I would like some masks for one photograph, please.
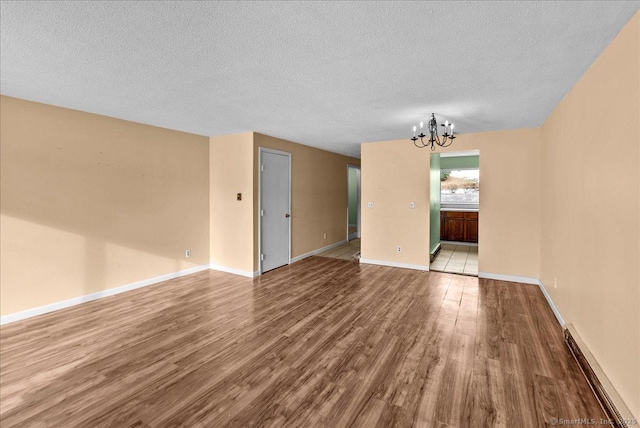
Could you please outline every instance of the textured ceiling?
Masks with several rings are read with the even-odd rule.
[[[409,138],[412,125],[432,113],[454,122],[460,133],[538,126],[640,7],[640,2],[165,2],[1,2],[0,90],[2,94],[204,135],[255,131],[345,154],[359,156],[361,142]]]

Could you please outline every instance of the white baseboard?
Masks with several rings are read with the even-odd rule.
[[[209,267],[213,270],[224,272],[251,278],[254,278],[260,275],[260,271],[251,272],[253,271],[246,271],[238,269],[223,266],[211,263]]]
[[[348,243],[348,240],[343,240],[327,246],[320,248],[304,254],[295,257],[291,259],[291,263],[293,263],[320,253]]]
[[[377,265],[383,266],[403,268],[424,271],[429,271],[429,265],[420,265],[401,263],[386,261],[382,261],[369,259],[361,258],[359,263]]]
[[[539,285],[539,279],[535,278],[519,276],[507,275],[490,273],[486,272],[478,272],[478,277],[488,279],[498,280],[510,282],[517,282],[521,283]]]
[[[559,311],[552,300],[545,287],[541,280],[538,280],[538,285],[552,310],[556,318],[561,326],[563,327],[565,326],[565,322]]]
[[[195,273],[209,269],[209,265],[204,265],[140,281],[82,296],[77,297],[31,309],[7,315],[0,317],[0,325],[4,325],[36,316],[66,308],[95,300],[129,291],[161,282],[180,277]]]

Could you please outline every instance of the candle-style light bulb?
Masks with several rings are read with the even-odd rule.
[[[449,120],[445,121],[445,127],[449,127],[449,122],[447,121]]]
[[[423,121],[421,121],[420,124],[420,129],[424,128],[423,127]]]
[[[453,135],[454,124],[452,123],[450,126],[451,130],[451,134]]]
[[[413,129],[413,134],[415,138],[416,135],[416,127],[414,124]]]

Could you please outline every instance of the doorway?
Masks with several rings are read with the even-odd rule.
[[[360,214],[360,166],[348,165],[347,168],[347,186],[348,190],[347,229],[347,238],[349,241],[360,238]]]
[[[464,152],[451,152],[431,155],[430,222],[430,270],[476,276],[478,275],[478,246],[480,182],[480,160],[479,151],[466,151]]]
[[[264,148],[260,148],[259,155],[259,262],[261,273],[289,264],[291,255],[291,153]]]

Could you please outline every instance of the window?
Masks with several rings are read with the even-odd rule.
[[[478,208],[479,200],[479,169],[443,169],[441,172],[441,206],[455,208],[455,207],[464,208]]]

